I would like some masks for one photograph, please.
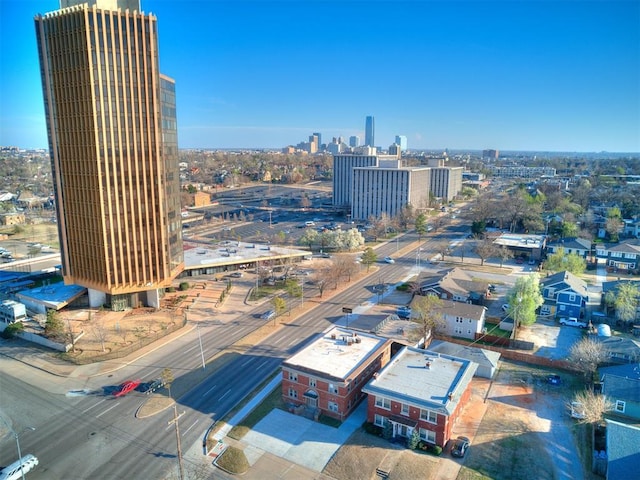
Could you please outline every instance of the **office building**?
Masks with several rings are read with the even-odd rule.
[[[482,151],[482,157],[486,159],[498,159],[499,157],[499,151],[497,150],[491,149],[487,149]]]
[[[334,154],[333,159],[333,205],[337,207],[351,207],[353,170],[356,167],[364,167],[377,165],[378,158],[375,153],[375,149],[370,149],[373,151],[367,151],[366,154],[361,153],[347,154]]]
[[[317,132],[314,132],[312,135],[317,138],[317,143],[318,151],[322,151],[323,150],[322,143],[322,138],[321,133]]]
[[[357,167],[353,168],[351,216],[355,220],[365,220],[372,216],[378,218],[383,212],[392,217],[399,214],[403,207],[410,205],[416,208],[424,208],[428,203],[429,198],[431,169],[427,167],[402,168],[400,159],[389,156],[389,159],[380,159],[377,165],[368,167]]]
[[[395,138],[395,143],[399,145],[402,151],[406,151],[407,149],[407,137],[403,135],[397,135]]]
[[[357,136],[350,136],[349,141],[349,146],[352,148],[356,148],[360,146],[360,138]]]
[[[432,169],[430,186],[432,195],[437,198],[440,198],[444,201],[448,202],[452,200],[459,194],[462,189],[462,181],[463,167],[446,167],[444,159],[430,159],[428,164]]]
[[[375,137],[374,139],[375,131],[375,125],[373,116],[366,116],[365,133],[365,146],[375,147]]]
[[[161,293],[183,269],[175,88],[174,80],[159,73],[157,17],[140,12],[139,0],[91,0],[88,4],[78,0],[61,0],[61,9],[35,18],[37,40],[43,86],[46,121],[51,159],[64,281],[88,288],[90,306],[109,305],[114,311],[142,305],[159,306]]]

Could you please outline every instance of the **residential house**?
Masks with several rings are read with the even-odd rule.
[[[282,363],[282,396],[284,401],[300,410],[306,410],[317,415],[321,413],[342,421],[352,412],[362,398],[362,388],[372,376],[390,361],[392,341],[374,335],[338,327],[335,327],[321,334],[307,346]]]
[[[627,236],[633,237],[640,238],[640,216],[636,216],[631,219],[624,219],[624,227],[623,234]]]
[[[471,395],[471,381],[478,364],[466,359],[411,347],[404,347],[378,374],[374,376],[362,390],[368,397],[367,420],[382,428],[391,428],[393,438],[401,437],[410,438],[416,430],[422,441],[443,447],[451,437],[453,426]]]
[[[471,276],[461,269],[454,268],[448,270],[440,271],[435,275],[422,279],[420,283],[420,292],[422,295],[433,294],[442,299],[458,302],[472,303],[478,305],[482,305],[488,295],[490,295],[488,288],[489,283],[487,282],[473,280]]]
[[[613,404],[613,409],[610,413],[623,417],[627,417],[636,421],[640,420],[640,367],[636,364],[631,364],[599,368],[602,386],[602,392]]]
[[[598,244],[596,248],[596,255],[598,259],[605,262],[607,266],[615,271],[623,271],[637,273],[640,271],[640,239],[633,239],[623,241],[619,243],[609,244]]]
[[[453,337],[459,337],[474,340],[481,334],[485,326],[485,320],[487,308],[483,306],[452,301],[448,300],[441,300],[441,306],[433,310],[442,317],[435,328],[438,333]]]
[[[606,442],[607,466],[606,479],[611,480],[628,479],[637,478],[638,472],[638,465],[640,465],[640,428],[635,425],[629,425],[609,419],[605,419],[606,425]]]
[[[562,271],[549,276],[541,280],[541,288],[543,297],[545,301],[556,307],[555,314],[557,318],[579,318],[583,317],[588,299],[587,283],[575,275],[567,271]]]
[[[640,342],[636,340],[622,336],[612,336],[608,337],[597,337],[597,341],[602,344],[607,356],[609,362],[621,364],[638,363],[640,360]]]
[[[559,240],[547,244],[547,254],[557,253],[558,249],[563,248],[565,254],[575,254],[586,260],[590,255],[592,242],[588,239],[578,238],[567,238]]]
[[[461,358],[471,361],[479,365],[474,376],[477,377],[492,379],[498,368],[498,363],[501,356],[499,352],[488,350],[482,348],[465,345],[438,340],[434,340],[428,347],[428,350],[439,353]]]

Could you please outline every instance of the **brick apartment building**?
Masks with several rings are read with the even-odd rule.
[[[478,365],[470,360],[411,347],[405,347],[361,390],[368,395],[367,420],[384,429],[390,422],[393,437],[411,437],[414,430],[418,431],[420,439],[426,442],[443,447],[451,437],[453,425],[471,396],[471,382]]]
[[[362,398],[362,387],[382,368],[389,362],[391,354],[391,340],[360,332],[356,333],[351,330],[335,327],[321,335],[306,347],[285,361],[282,367],[282,395],[285,402],[299,408],[304,405],[306,410],[317,415],[321,413],[342,421],[352,412]]]

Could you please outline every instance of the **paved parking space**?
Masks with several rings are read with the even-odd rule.
[[[334,454],[348,438],[366,419],[366,402],[362,402],[359,406],[339,428],[330,427],[275,408],[243,437],[242,442],[252,448],[254,454],[250,460],[257,461],[259,451],[267,452],[320,473]]]

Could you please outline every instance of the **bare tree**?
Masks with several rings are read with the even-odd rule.
[[[480,257],[481,261],[481,265],[484,265],[485,260],[496,254],[496,247],[491,239],[484,239],[478,243],[474,249],[474,252]]]
[[[425,345],[432,332],[440,326],[443,320],[441,309],[443,301],[434,295],[427,295],[425,296],[416,296],[411,304],[412,312],[411,316],[420,326],[419,330]]]
[[[598,366],[606,360],[607,354],[602,344],[599,342],[590,338],[585,337],[571,346],[569,353],[569,360],[577,366],[584,374],[589,376],[596,372]]]
[[[90,321],[90,326],[93,334],[96,339],[100,342],[101,346],[102,352],[106,352],[106,346],[105,346],[108,336],[108,332],[105,323],[104,318],[100,315],[95,315]]]
[[[507,248],[507,247],[503,245],[498,248],[497,249],[497,255],[500,260],[500,266],[502,269],[504,261],[509,260],[507,259],[513,258],[514,255],[512,251]]]
[[[569,404],[567,408],[574,410],[576,414],[573,416],[581,423],[596,425],[601,422],[605,413],[613,409],[613,403],[606,396],[588,389],[576,393],[572,401],[579,405],[573,405]]]

